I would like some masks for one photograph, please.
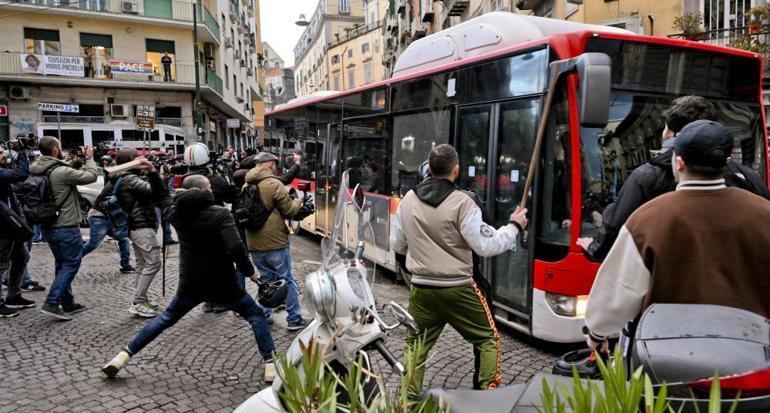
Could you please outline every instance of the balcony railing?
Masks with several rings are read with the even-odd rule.
[[[21,62],[22,57],[27,55],[26,53],[14,52],[0,52],[0,76],[4,75],[23,76],[31,79],[93,79],[108,82],[114,81],[133,82],[146,85],[167,83],[191,86],[195,84],[194,64],[184,64],[174,63],[170,81],[164,81],[163,70],[159,67],[154,74],[139,74],[112,72],[107,64],[101,71],[92,71],[101,75],[97,77],[45,75],[27,73],[23,70]],[[201,69],[201,77],[205,76],[205,83],[222,95],[222,81],[214,71]]]
[[[362,25],[355,28],[349,31],[344,35],[337,37],[334,41],[327,43],[327,48],[330,49],[348,41],[356,38],[380,27],[380,22],[376,22],[368,25]]]
[[[669,37],[696,41],[712,45],[738,48],[756,53],[762,55],[766,61],[770,56],[770,25],[764,25],[753,27],[745,26],[706,31],[698,33],[686,34],[682,33],[670,35]],[[770,66],[766,65],[764,70],[768,72]]]
[[[220,38],[220,28],[219,24],[216,19],[204,5],[203,10],[203,20],[205,24],[216,38]]]

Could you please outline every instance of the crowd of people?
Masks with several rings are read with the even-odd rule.
[[[205,303],[204,311],[235,311],[251,324],[260,352],[264,359],[266,379],[274,377],[271,353],[275,350],[269,326],[273,324],[269,309],[258,304],[245,290],[246,277],[260,284],[283,280],[286,286],[285,299],[281,300],[287,311],[288,331],[298,331],[307,325],[300,312],[299,289],[292,276],[288,229],[284,221],[298,215],[304,207],[303,200],[292,197],[286,187],[298,172],[302,157],[295,153],[294,163],[285,174],[277,176],[278,157],[251,149],[237,154],[231,147],[221,154],[211,154],[205,144],[197,143],[188,147],[181,163],[174,158],[164,160],[154,151],[147,157],[140,157],[135,149],[122,149],[95,162],[93,148],[87,147],[70,159],[65,154],[58,139],[45,136],[34,145],[41,156],[31,164],[32,144],[24,147],[23,140],[12,140],[0,153],[0,200],[3,206],[2,215],[20,221],[20,230],[0,237],[0,271],[5,281],[7,294],[0,302],[0,318],[16,317],[20,310],[35,307],[36,303],[21,295],[24,290],[38,291],[47,289],[30,279],[26,267],[35,231],[41,230],[40,241],[47,243],[54,257],[54,278],[39,311],[52,318],[67,321],[88,308],[76,298],[72,285],[85,257],[99,246],[108,235],[119,245],[119,267],[121,273],[136,273],[134,291],[126,300],[128,312],[135,316],[154,319],[102,370],[112,378],[129,359],[198,304]],[[177,293],[165,309],[149,293],[162,264],[161,256],[166,247],[179,243],[180,269]],[[241,192],[251,186],[258,187],[259,202],[269,215],[260,227],[234,224],[234,209]],[[80,225],[84,218],[77,186],[94,183],[100,175],[104,177],[104,186],[87,215],[89,238],[83,241]],[[40,212],[47,208],[55,211],[44,222]],[[44,196],[34,197],[35,190]]]

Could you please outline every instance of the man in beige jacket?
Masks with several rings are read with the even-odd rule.
[[[286,302],[288,329],[292,331],[301,330],[307,325],[307,321],[302,318],[300,308],[298,296],[299,292],[298,287],[292,276],[291,268],[292,264],[289,245],[289,230],[285,223],[285,219],[291,219],[299,212],[301,204],[299,199],[292,200],[284,184],[275,176],[277,157],[271,154],[263,152],[256,155],[257,166],[248,172],[245,179],[247,185],[258,185],[263,205],[272,212],[262,228],[256,231],[246,230],[247,244],[253,262],[260,272],[262,281],[274,281],[282,278],[286,280],[289,285],[289,291]],[[268,320],[271,312],[266,308]]]

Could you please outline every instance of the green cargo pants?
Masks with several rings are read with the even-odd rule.
[[[420,353],[415,354],[417,368],[410,379],[408,392],[410,398],[417,398],[421,392],[426,362],[429,352],[438,339],[445,325],[449,324],[468,342],[478,350],[480,355],[478,376],[481,389],[496,388],[500,382],[500,338],[494,323],[493,317],[482,294],[475,283],[454,287],[429,287],[413,285],[410,294],[409,309],[421,331],[419,336],[409,331],[406,338],[407,349],[411,349],[420,336],[425,336],[425,345]]]

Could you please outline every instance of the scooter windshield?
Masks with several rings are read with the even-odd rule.
[[[355,177],[355,171],[347,170],[343,171],[339,187],[331,236],[322,240],[323,265],[326,270],[345,259],[353,258],[360,242],[363,241],[365,245],[374,245],[374,232],[370,221],[371,217],[371,212],[362,188],[359,184],[352,188],[350,186],[350,177],[352,173]]]

